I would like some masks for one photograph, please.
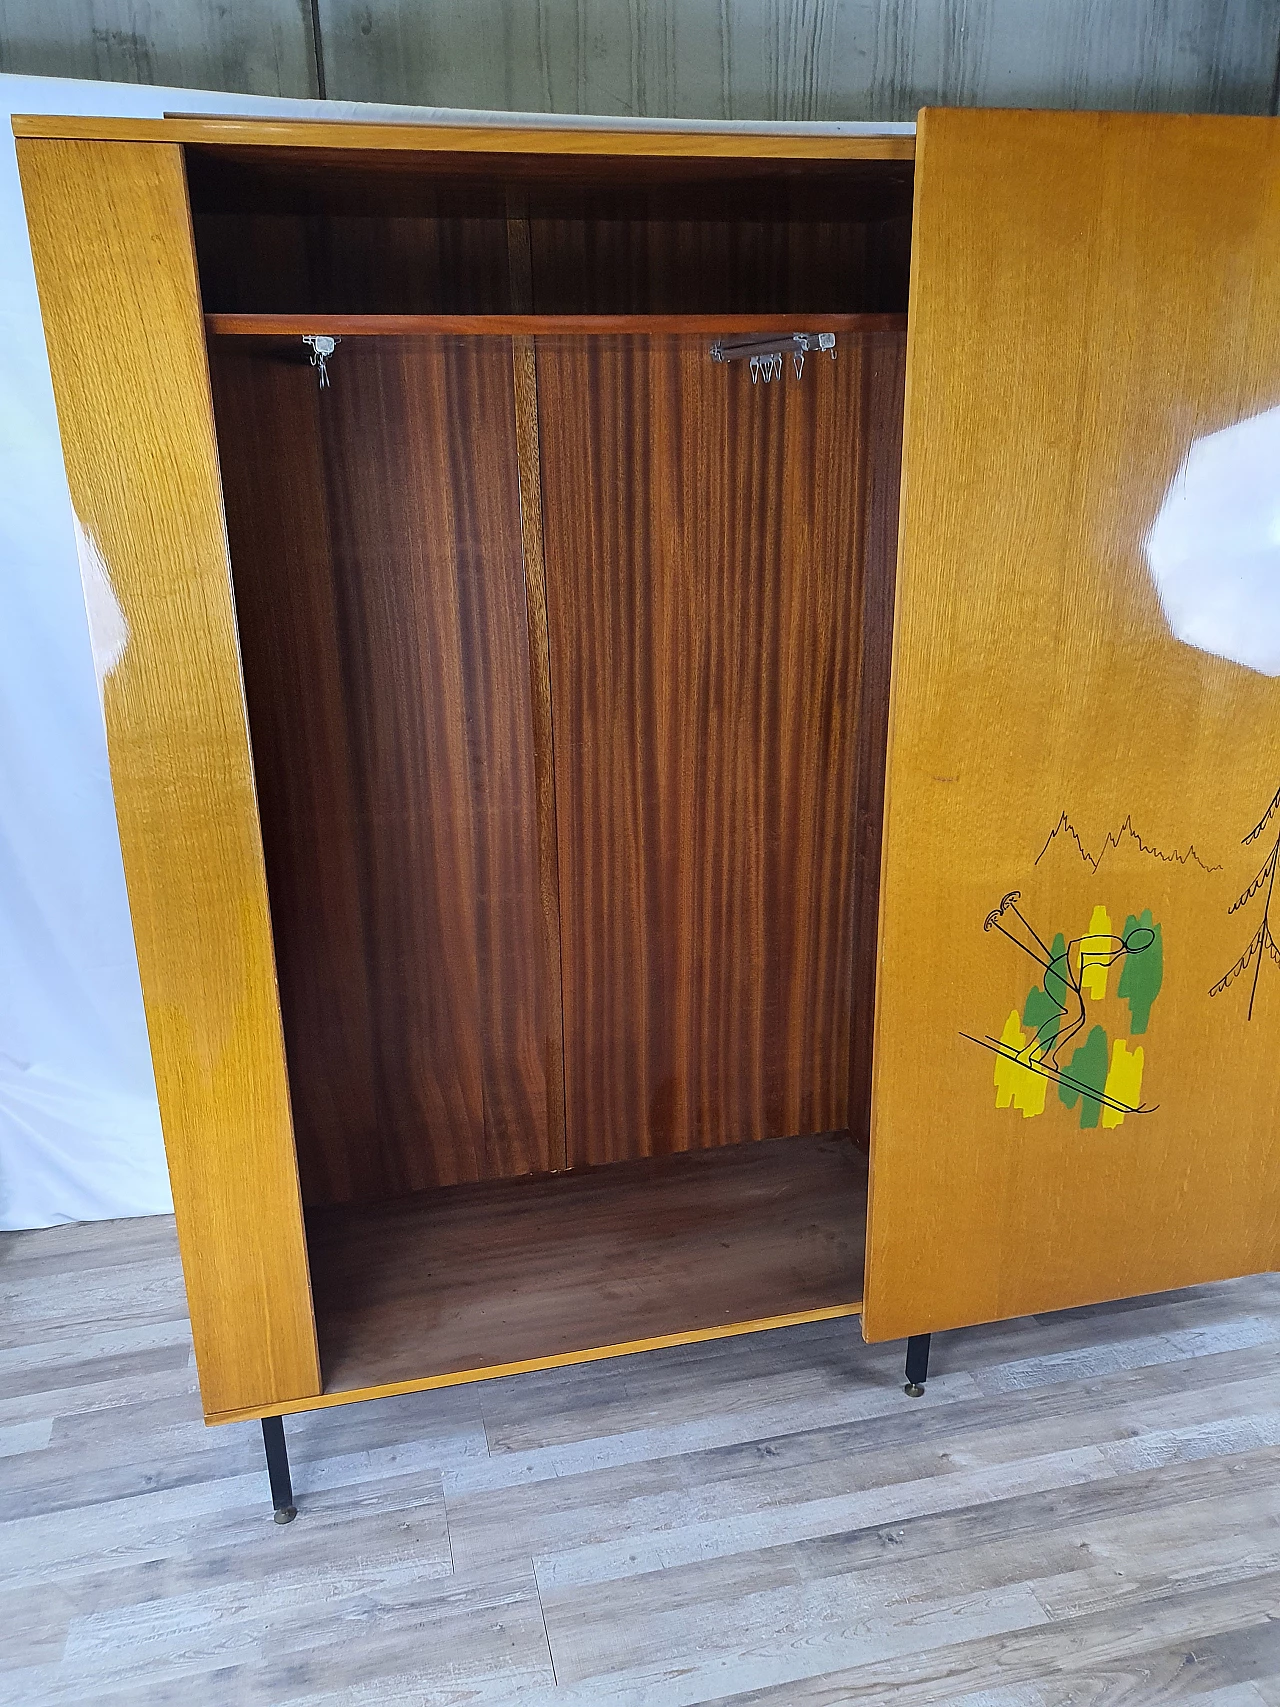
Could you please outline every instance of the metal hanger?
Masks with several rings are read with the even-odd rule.
[[[834,360],[836,353],[836,336],[833,332],[810,333],[799,332],[793,334],[749,336],[717,339],[710,347],[711,360],[722,363],[743,360],[749,361],[752,383],[769,383],[782,377],[785,356],[790,354],[795,378],[801,379],[806,352],[823,350]]]

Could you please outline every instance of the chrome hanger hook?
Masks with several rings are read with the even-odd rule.
[[[759,334],[717,339],[710,346],[710,359],[721,364],[743,359],[748,362],[753,385],[762,382],[766,384],[782,379],[787,353],[791,356],[796,380],[802,379],[806,352],[823,351],[834,360],[836,352],[836,334],[829,332],[800,334]]]
[[[334,336],[324,335],[303,335],[302,342],[311,350],[310,359],[311,365],[317,369],[320,390],[331,388],[327,364],[340,340]]]

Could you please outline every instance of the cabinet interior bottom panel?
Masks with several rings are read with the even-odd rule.
[[[309,1212],[308,1235],[325,1393],[482,1378],[518,1367],[549,1365],[856,1311],[862,1298],[867,1159],[845,1133],[769,1140],[721,1150],[630,1162],[550,1178],[494,1181],[437,1189],[376,1204],[331,1206]]]

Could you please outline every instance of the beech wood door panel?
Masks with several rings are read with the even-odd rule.
[[[93,626],[118,824],[205,1412],[262,1407],[316,1395],[320,1382],[253,774],[239,673],[205,348],[180,149],[176,145],[26,140],[18,154],[71,497],[82,531],[85,572],[97,582]]]
[[[844,1127],[848,1124],[855,918],[855,837],[864,550],[871,437],[881,431],[895,437],[898,332],[840,336],[838,360],[811,358],[801,379],[753,387],[747,367],[712,364],[706,337],[539,338],[538,369],[561,902],[567,1149],[572,1166]]]
[[[1276,497],[1280,439],[1280,125],[1272,120],[942,111],[923,114],[918,140],[901,533],[883,869],[865,1331],[877,1339],[1170,1288],[1276,1266],[1280,1259],[1280,1073],[1280,601]]]
[[[546,1015],[556,970],[545,955],[539,882],[531,688],[510,340],[348,340],[330,363],[331,388],[321,391],[309,367],[214,346],[215,395],[223,449],[228,518],[304,1193],[308,1202],[344,1201],[560,1167],[564,1142],[548,1117]]]

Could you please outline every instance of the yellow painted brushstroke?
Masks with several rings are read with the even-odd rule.
[[[1043,1113],[1048,1082],[1047,1078],[1005,1055],[997,1055],[994,1070],[997,1109],[1016,1107],[1026,1119]],[[1028,1059],[1037,1051],[1034,1037],[1030,1051],[1020,1024],[1019,1012],[1016,1008],[1011,1011],[1003,1029],[1000,1040],[1003,1045]]]
[[[1109,958],[1115,947],[1112,937],[1112,927],[1109,915],[1103,905],[1096,905],[1093,910],[1088,931],[1080,943],[1080,964],[1081,986],[1091,999],[1097,1001],[1106,998],[1109,967]]]
[[[1105,1096],[1134,1107],[1140,1103],[1144,1060],[1144,1050],[1140,1046],[1130,1054],[1125,1040],[1117,1038],[1114,1043],[1109,1070],[1104,1089]],[[1104,1128],[1120,1127],[1125,1118],[1125,1113],[1104,1103],[1101,1112],[1101,1123]]]

